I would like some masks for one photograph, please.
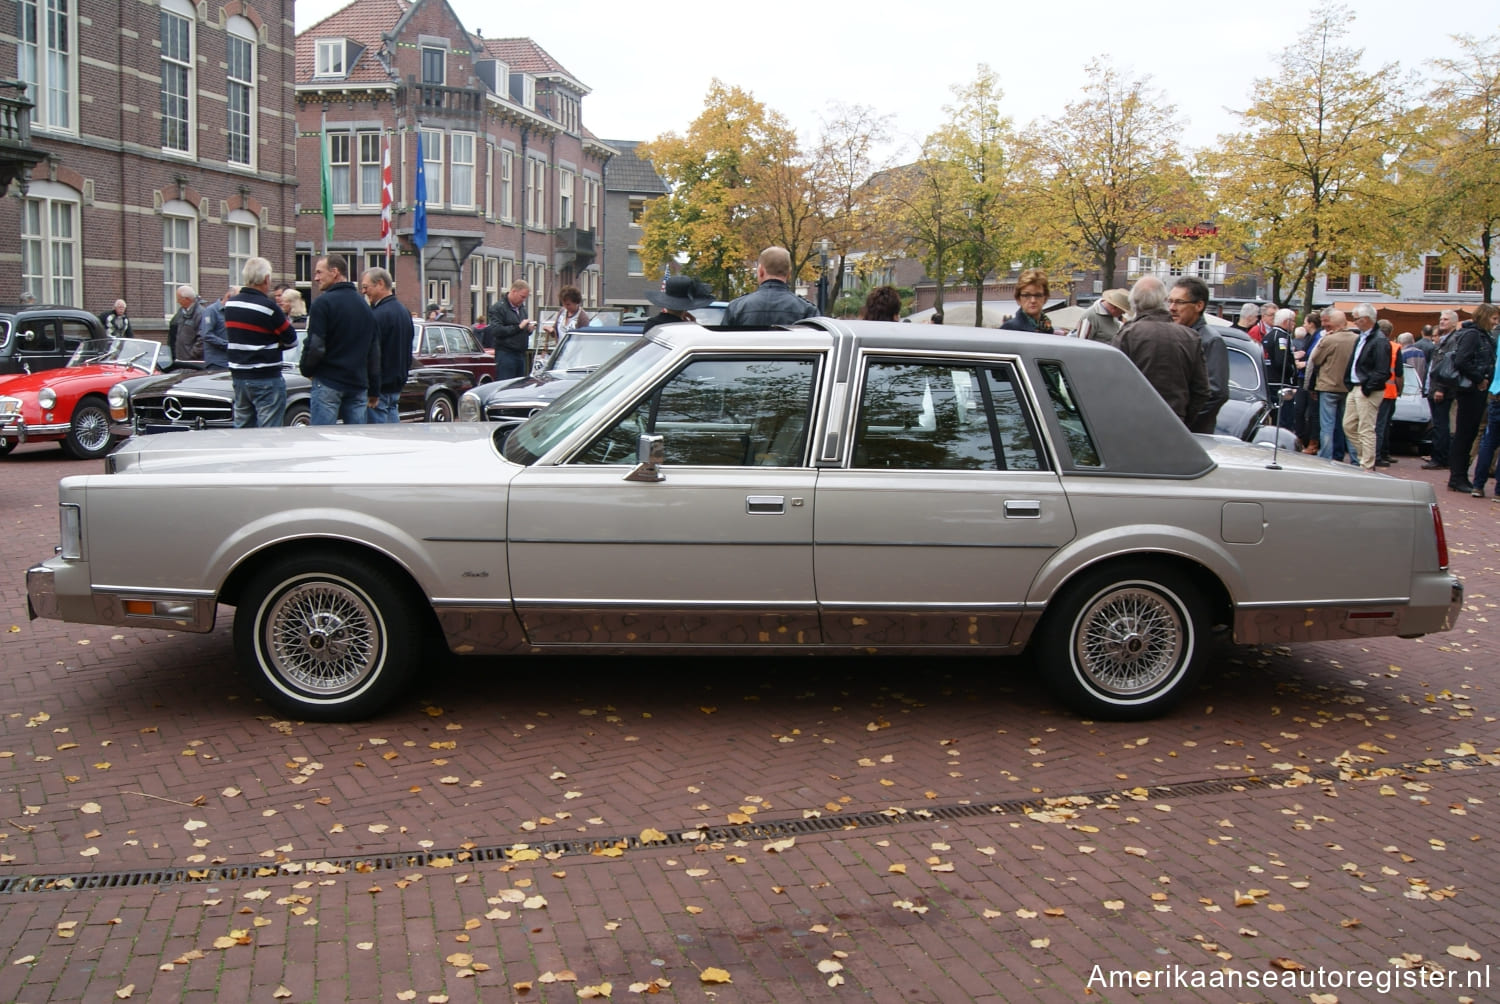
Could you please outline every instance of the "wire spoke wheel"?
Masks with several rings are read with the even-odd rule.
[[[1169,603],[1160,593],[1137,586],[1130,586],[1100,595],[1081,615],[1075,637],[1074,657],[1080,671],[1100,689],[1119,695],[1138,694],[1157,686],[1178,667],[1191,633],[1180,610]]]
[[[311,693],[332,696],[357,688],[377,668],[382,657],[379,618],[362,595],[346,585],[322,581],[300,583],[276,598],[264,617],[266,654],[289,684]]]

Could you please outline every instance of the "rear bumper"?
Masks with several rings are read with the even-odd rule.
[[[1269,644],[1391,636],[1410,638],[1450,630],[1456,625],[1462,607],[1464,588],[1461,581],[1447,572],[1422,573],[1414,577],[1412,595],[1406,600],[1338,602],[1317,605],[1277,606],[1269,605],[1241,606],[1235,613],[1234,634],[1236,642],[1247,644]]]

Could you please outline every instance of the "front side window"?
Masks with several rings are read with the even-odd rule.
[[[450,201],[453,206],[467,208],[474,206],[474,162],[475,136],[470,133],[456,133],[451,134],[451,186]]]
[[[72,306],[80,306],[78,228],[78,203],[71,200],[29,197],[22,202],[21,271],[22,289],[41,302]]]
[[[1036,437],[1011,366],[874,360],[866,368],[852,461],[855,468],[954,470],[1039,470],[1042,465]]]
[[[73,131],[77,128],[74,108],[77,91],[76,80],[77,66],[74,56],[76,15],[73,9],[73,0],[20,0],[18,7],[17,43],[17,75],[28,87],[28,96],[34,104],[31,113],[33,125],[41,128]]]
[[[229,163],[249,166],[253,165],[253,127],[256,104],[254,86],[255,79],[254,46],[249,39],[231,33],[227,38],[227,159]]]
[[[192,267],[194,258],[196,227],[194,217],[168,215],[163,217],[163,266],[164,316],[170,317],[177,311],[176,288],[180,285],[197,285]]]
[[[808,425],[818,364],[814,357],[764,359],[700,359],[692,361],[632,407],[625,417],[586,448],[576,460],[588,464],[627,464],[636,462],[638,438],[645,433],[663,435],[666,464],[702,466],[804,466]]]
[[[163,149],[186,153],[192,152],[192,113],[193,73],[192,20],[163,8],[160,12],[161,76],[161,113],[162,117],[161,144]]]
[[[444,162],[443,143],[443,132],[423,129],[422,133],[425,180],[427,191],[427,203],[432,206],[439,206],[443,204],[443,166]]]

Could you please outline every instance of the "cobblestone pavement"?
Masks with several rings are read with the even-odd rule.
[[[1500,920],[1495,873],[1500,771],[1494,608],[1500,505],[1440,490],[1455,568],[1468,582],[1467,610],[1458,631],[1422,640],[1220,649],[1200,690],[1169,718],[1135,725],[1087,722],[1059,711],[1029,679],[1025,660],[511,658],[436,663],[411,701],[371,723],[323,725],[278,721],[234,677],[227,616],[212,635],[176,635],[26,621],[23,570],[56,543],[55,480],[94,467],[63,459],[54,446],[25,446],[0,462],[0,1001],[570,1001],[585,998],[742,1001],[1189,1000],[1493,1000],[1500,996]],[[1353,980],[1405,980],[1385,997]],[[1426,476],[1403,458],[1396,476]]]

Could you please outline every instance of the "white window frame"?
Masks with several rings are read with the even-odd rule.
[[[528,189],[530,193],[530,203],[528,211],[527,225],[533,229],[546,229],[547,188],[546,181],[548,164],[539,158],[528,158]]]
[[[162,132],[161,147],[167,154],[192,157],[196,155],[196,12],[182,0],[162,0],[159,18],[158,41],[161,47],[159,60]],[[185,27],[178,22],[185,22],[186,53],[181,52],[171,43],[171,36]],[[183,91],[180,96],[169,90],[169,77],[181,81]],[[177,100],[181,101],[181,116],[169,114],[169,104]],[[172,134],[177,131],[171,124],[176,124],[183,134],[179,137]]]
[[[227,59],[226,159],[228,163],[253,169],[257,161],[258,90],[256,86],[258,67],[258,38],[252,22],[237,14],[227,22],[226,55],[231,55],[238,44],[248,48],[248,66],[242,68],[243,76],[235,76],[236,62],[232,57]],[[236,141],[243,141],[243,158],[236,158]],[[244,118],[242,128],[236,128],[235,117],[242,114]],[[243,110],[235,108],[237,99],[243,106]]]
[[[356,136],[358,164],[357,193],[351,189],[351,199],[357,198],[360,207],[377,207],[381,206],[383,139],[381,132],[360,131]]]
[[[527,302],[528,315],[533,319],[537,318],[539,309],[545,302],[545,291],[546,267],[541,263],[529,261],[524,263],[524,276],[530,288],[531,294]]]
[[[643,197],[630,197],[628,202],[629,226],[633,229],[640,230],[643,226],[641,221],[649,201]]]
[[[331,186],[331,201],[335,207],[351,208],[355,197],[353,152],[355,145],[355,134],[347,131],[329,131],[328,136],[329,171]]]
[[[514,280],[515,271],[513,259],[505,258],[500,260],[500,281],[497,290],[497,300],[499,295],[508,292]]]
[[[347,75],[347,44],[345,39],[316,39],[315,77],[343,77]]]
[[[419,65],[420,75],[420,84],[429,86],[446,86],[446,65],[447,49],[441,46],[433,45],[421,45],[420,50],[420,60]],[[439,57],[438,64],[440,71],[440,79],[432,80],[427,79],[428,53],[436,53]]]
[[[243,268],[250,258],[258,256],[258,239],[260,220],[252,213],[244,209],[231,210],[225,219],[228,272],[228,285],[239,286],[242,282]]]
[[[488,140],[485,144],[485,158],[483,175],[484,181],[484,202],[483,209],[486,219],[493,220],[495,216],[494,208],[495,196],[494,190],[496,146]]]
[[[560,229],[574,226],[575,217],[576,181],[574,172],[561,167],[558,171],[558,206],[557,227]]]
[[[429,207],[440,207],[445,204],[444,193],[444,148],[442,131],[423,129],[422,134],[427,203]]]
[[[627,253],[627,275],[634,277],[643,277],[645,273],[640,245],[636,244],[628,246]]]
[[[162,206],[163,231],[163,266],[164,316],[170,318],[177,310],[176,289],[180,284],[198,288],[196,269],[198,237],[198,218],[196,209],[189,203],[179,200],[171,200]]]
[[[79,192],[55,182],[33,181],[23,201],[20,222],[21,256],[20,269],[22,290],[32,294],[39,302],[78,307],[83,305],[82,278],[79,229],[81,224]]]
[[[436,302],[443,311],[451,312],[451,284],[449,279],[428,279],[427,284],[427,295],[424,302],[429,303]]]
[[[484,316],[487,304],[483,301],[484,293],[485,264],[484,259],[478,256],[471,257],[469,290],[470,294],[470,310],[469,323],[474,323]]]
[[[449,135],[450,151],[450,195],[452,208],[471,209],[475,207],[475,148],[477,140],[476,134],[456,131]]]
[[[500,188],[500,219],[505,222],[515,222],[514,178],[514,167],[515,155],[513,150],[502,148],[499,153],[501,162],[499,182]]]
[[[77,4],[68,0],[18,0],[17,17],[17,76],[28,85],[28,96],[32,102],[31,121],[34,129],[77,135],[78,129]]]

